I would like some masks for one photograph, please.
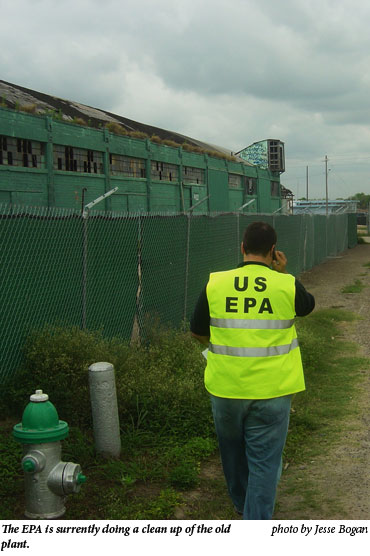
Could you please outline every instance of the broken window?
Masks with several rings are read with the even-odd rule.
[[[274,172],[285,172],[285,162],[284,145],[285,144],[278,140],[269,140],[268,145],[268,149],[269,169]]]
[[[45,168],[45,160],[44,156],[45,148],[44,143],[19,138],[4,136],[0,136],[0,149],[1,155],[0,160],[0,164],[12,166],[22,167]]]
[[[54,169],[74,172],[104,174],[103,161],[103,153],[99,151],[95,151],[86,149],[82,149],[69,146],[54,145],[53,149],[54,159]]]
[[[197,168],[193,167],[185,166],[183,168],[183,176],[182,178],[183,184],[205,184],[205,173],[204,169]]]
[[[272,181],[271,184],[271,196],[274,197],[279,197],[279,182],[275,181]]]
[[[122,175],[126,177],[141,178],[146,178],[146,163],[145,159],[133,158],[115,154],[110,154],[110,169],[112,175]]]
[[[250,196],[251,196],[257,195],[257,179],[255,178],[247,177],[245,178],[246,182],[246,194]]]
[[[151,166],[151,179],[156,180],[174,182],[178,183],[179,174],[177,165],[170,164],[162,162],[156,161],[152,161]]]
[[[243,176],[239,174],[228,174],[228,184],[230,188],[238,188],[242,187],[243,179],[244,176]]]

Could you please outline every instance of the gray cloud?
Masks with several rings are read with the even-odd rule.
[[[155,0],[77,0],[0,0],[0,77],[4,80],[121,114],[127,117],[176,131],[236,150],[264,137],[277,137],[286,142],[287,171],[282,180],[294,190],[304,177],[307,163],[320,169],[317,179],[318,192],[321,187],[322,160],[325,155],[344,157],[333,173],[337,176],[338,190],[348,184],[349,194],[369,186],[366,163],[356,164],[358,153],[366,155],[370,148],[369,122],[370,70],[370,36],[367,29],[370,13],[368,1],[300,0]]]

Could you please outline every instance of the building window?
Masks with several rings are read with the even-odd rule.
[[[230,188],[241,188],[243,183],[243,176],[238,174],[229,174],[228,177],[228,184]]]
[[[274,172],[285,172],[285,162],[284,145],[281,141],[277,140],[269,140],[269,169]]]
[[[146,178],[146,160],[137,158],[132,158],[120,155],[114,154],[110,154],[110,170],[112,175],[122,175],[126,177],[141,178]]]
[[[45,148],[44,143],[24,139],[5,136],[0,136],[0,164],[11,166],[22,167],[45,168],[45,161],[44,156]]]
[[[246,180],[245,184],[246,194],[250,196],[254,196],[257,195],[257,180],[256,178],[246,177],[245,180]]]
[[[170,164],[157,161],[152,161],[151,166],[151,178],[155,180],[167,181],[172,182],[178,182],[178,166]]]
[[[193,167],[184,166],[183,169],[183,184],[205,184],[205,173],[204,169],[201,169]]]
[[[104,174],[103,161],[103,153],[98,151],[76,148],[69,146],[54,145],[53,153],[54,155],[54,169],[59,170],[85,173]]]
[[[271,196],[274,197],[279,197],[279,182],[273,181],[271,183]]]

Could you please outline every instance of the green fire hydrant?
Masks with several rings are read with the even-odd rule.
[[[22,461],[22,466],[25,477],[25,499],[26,503],[25,516],[29,518],[40,519],[55,519],[63,515],[66,509],[64,503],[66,495],[78,492],[87,478],[82,474],[80,465],[61,461],[61,441],[68,436],[69,428],[67,423],[59,419],[56,409],[49,399],[48,395],[41,390],[36,390],[35,394],[30,396],[30,402],[23,411],[22,422],[13,427],[13,438],[23,444],[24,455]]]

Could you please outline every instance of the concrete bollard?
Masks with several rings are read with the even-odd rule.
[[[97,452],[106,456],[119,457],[121,450],[120,430],[118,412],[114,368],[112,364],[105,362],[93,363],[89,368],[89,384],[93,423],[95,446]]]

